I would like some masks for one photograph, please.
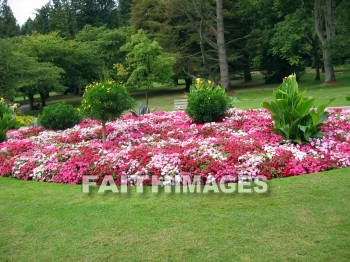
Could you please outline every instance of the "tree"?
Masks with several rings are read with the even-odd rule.
[[[295,72],[299,76],[305,69],[304,63],[291,64],[287,53],[292,54],[296,50],[295,45],[300,49],[299,41],[294,41],[294,34],[290,36],[282,29],[285,25],[283,22],[288,15],[294,13],[299,6],[298,4],[292,5],[285,1],[279,0],[240,0],[237,7],[239,16],[243,25],[246,21],[250,25],[246,34],[248,36],[243,41],[247,43],[242,50],[246,51],[251,58],[252,66],[263,73],[266,82],[281,82],[285,76]],[[296,36],[296,39],[301,36]],[[291,41],[288,40],[292,37]],[[279,49],[282,48],[283,52]],[[299,54],[297,53],[294,58]],[[244,25],[242,28],[246,28]],[[302,60],[306,58],[304,56]]]
[[[47,4],[38,9],[36,9],[36,15],[33,21],[31,29],[32,31],[36,31],[41,34],[45,34],[49,33],[50,29],[49,28],[50,8],[50,2],[47,3]]]
[[[118,19],[117,14],[113,11],[117,8],[114,0],[71,0],[71,5],[76,14],[77,28],[79,31],[86,25],[90,25],[95,27],[99,27],[105,25],[109,28],[111,28],[116,25]]]
[[[65,0],[53,0],[53,4],[51,7],[50,11],[49,28],[50,32],[57,31],[59,31],[62,37],[73,38],[77,32],[76,17],[75,11],[72,7],[69,1]]]
[[[335,38],[336,34],[335,17],[334,12],[335,14],[335,0],[315,0],[315,29],[318,36],[322,44],[323,59],[325,72],[325,83],[330,83],[336,81],[331,53],[331,46],[332,42]]]
[[[71,40],[66,40],[59,36],[58,33],[51,33],[46,35],[34,34],[24,37],[20,42],[21,46],[21,50],[29,56],[35,57],[40,62],[51,63],[65,71],[62,77],[62,81],[63,85],[68,87],[72,93],[78,94],[82,94],[83,88],[89,83],[100,79],[101,71],[102,66],[96,52],[88,44]]]
[[[40,94],[41,102],[41,106],[46,106],[45,100],[46,96],[50,91],[54,91],[59,93],[63,93],[66,87],[62,85],[61,80],[64,70],[50,63],[38,62],[34,59],[29,59],[27,62],[27,69],[23,73],[23,78],[27,80],[18,85],[19,87],[18,89],[27,96],[29,97],[30,103],[30,108],[34,109],[34,94]]]
[[[350,1],[343,0],[337,3],[339,3],[336,8],[335,16],[335,20],[337,27],[337,33],[335,38],[332,43],[331,47],[333,62],[337,64],[345,64],[343,63],[350,64],[350,15],[349,17],[350,9]]]
[[[121,63],[123,58],[124,58],[120,51],[121,47],[125,44],[130,37],[132,33],[130,28],[111,29],[106,28],[106,26],[98,27],[93,27],[87,24],[76,36],[76,41],[79,43],[84,43],[90,47],[90,52],[95,53],[98,58],[104,73],[107,79],[115,77],[115,71],[113,67],[115,63]]]
[[[118,25],[121,26],[126,26],[130,23],[129,22],[131,10],[131,4],[132,0],[119,0],[117,9],[118,11]]]
[[[143,30],[139,30],[137,34],[133,35],[130,42],[123,46],[122,50],[127,52],[126,59],[126,65],[117,67],[119,76],[123,76],[127,79],[125,84],[129,87],[142,89],[145,90],[146,105],[148,105],[148,94],[149,90],[154,83],[160,83],[164,84],[172,82],[173,72],[172,66],[175,62],[174,58],[164,53],[160,45],[156,41],[149,39]]]
[[[22,61],[23,57],[19,54],[15,53],[12,42],[8,39],[0,39],[0,97],[8,99],[12,99],[14,98],[19,77],[18,71],[23,67]]]
[[[216,4],[217,8],[216,12],[217,20],[217,33],[216,31],[217,39],[217,45],[219,61],[220,71],[220,77],[221,87],[222,87],[226,89],[230,86],[229,73],[228,64],[226,51],[226,47],[224,31],[225,31],[224,25],[223,6],[223,0],[216,0]]]
[[[19,27],[11,9],[9,5],[7,0],[3,0],[1,4],[1,0],[0,1],[0,38],[11,37],[19,35]]]
[[[63,92],[64,88],[61,82],[61,77],[64,71],[51,63],[37,61],[37,58],[27,55],[21,48],[20,39],[13,40],[11,39],[0,40],[0,96],[12,100],[18,91],[20,91],[25,94],[30,98],[30,104],[33,109],[34,95],[39,93],[42,99],[42,104],[45,105],[45,94],[51,91]]]
[[[33,30],[33,20],[30,18],[28,18],[25,23],[21,26],[20,30],[22,35],[30,34]]]
[[[318,38],[313,28],[314,20],[310,13],[313,13],[313,5],[301,2],[298,8],[283,16],[283,20],[276,24],[273,29],[274,33],[271,39],[272,48],[271,49],[273,54],[279,56],[288,61],[291,66],[298,65],[311,65],[310,57],[312,58],[315,69],[315,80],[320,82],[320,69],[321,65],[320,60],[320,47]]]
[[[106,141],[106,122],[115,118],[120,117],[122,113],[126,110],[130,109],[134,105],[134,100],[130,96],[125,87],[112,81],[107,81],[99,83],[91,84],[86,87],[83,97],[83,101],[82,103],[81,110],[85,115],[94,119],[100,120],[102,125],[102,140],[104,144]]]

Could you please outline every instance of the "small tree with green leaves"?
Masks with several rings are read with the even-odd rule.
[[[155,83],[159,83],[163,84],[172,83],[173,70],[173,66],[175,62],[174,58],[164,53],[162,48],[157,41],[149,39],[143,30],[139,30],[138,33],[132,36],[130,41],[122,47],[122,50],[127,52],[125,63],[125,65],[117,64],[115,66],[118,76],[125,79],[127,87],[145,90],[146,106],[148,105],[148,94],[149,90],[153,85]]]
[[[102,125],[102,138],[104,144],[106,141],[106,122],[113,119],[121,116],[124,111],[132,108],[134,101],[130,96],[128,92],[125,87],[113,81],[104,81],[106,82],[95,83],[91,84],[86,87],[84,92],[83,97],[82,105],[80,109],[83,114],[94,119],[101,121]]]

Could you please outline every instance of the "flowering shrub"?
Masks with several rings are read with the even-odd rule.
[[[293,140],[295,142],[308,142],[310,137],[317,138],[322,138],[322,134],[320,131],[321,126],[328,117],[328,112],[325,112],[325,108],[335,99],[331,99],[328,104],[322,105],[317,108],[317,110],[311,109],[314,105],[315,98],[306,97],[306,91],[299,93],[298,84],[296,80],[296,76],[294,74],[285,78],[282,83],[275,92],[275,100],[270,103],[266,102],[263,103],[263,107],[267,109],[271,112],[271,116],[274,121],[274,129],[276,133],[281,134],[284,138]]]
[[[0,176],[16,177],[22,179],[74,184],[81,183],[83,175],[98,175],[101,179],[107,175],[112,175],[119,183],[122,175],[126,175],[130,184],[134,183],[142,174],[149,177],[158,176],[165,185],[188,176],[200,175],[204,183],[208,179],[215,179],[219,182],[224,175],[230,175],[233,181],[244,179],[253,179],[260,174],[270,178],[294,176],[350,166],[350,111],[330,110],[330,116],[321,129],[324,138],[310,138],[309,144],[293,144],[271,131],[273,126],[272,120],[267,110],[253,110],[245,111],[230,108],[222,122],[199,124],[195,124],[183,111],[162,112],[136,117],[129,114],[106,124],[106,128],[109,134],[105,144],[100,141],[101,131],[97,121],[88,119],[70,129],[54,132],[38,127],[10,130],[8,134],[8,141],[0,144]]]
[[[15,108],[16,110],[16,104],[12,107],[7,105],[4,99],[2,97],[0,100],[0,142],[5,141],[6,139],[6,134],[9,129],[19,128],[20,126],[17,120],[16,119]]]
[[[195,86],[190,86],[190,92],[188,95],[188,105],[186,111],[190,117],[194,119],[196,122],[201,123],[212,122],[217,121],[223,118],[230,105],[230,97],[226,94],[224,89],[218,86],[213,86],[211,81],[205,81],[198,78]]]
[[[102,132],[103,142],[107,141],[106,140],[106,122],[113,119],[119,117],[126,110],[130,109],[133,105],[134,101],[130,96],[125,87],[116,83],[112,81],[105,81],[107,82],[95,83],[91,84],[86,87],[84,92],[82,104],[81,108],[81,112],[87,116],[97,120],[100,120],[102,124]]]

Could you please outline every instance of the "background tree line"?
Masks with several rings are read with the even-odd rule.
[[[252,80],[251,72],[258,70],[262,72],[267,82],[277,82],[294,71],[300,76],[308,65],[315,68],[315,80],[320,80],[321,70],[325,70],[325,82],[332,82],[337,79],[332,68],[335,64],[350,64],[350,1],[344,0],[215,0],[141,0],[137,1],[125,0],[53,0],[36,10],[35,19],[28,19],[20,28],[6,0],[0,0],[0,95],[10,98],[21,92],[33,100],[34,94],[40,94],[43,105],[50,91],[65,92],[80,94],[87,83],[106,77],[118,78],[123,74],[117,72],[117,68],[131,68],[126,62],[127,53],[123,47],[139,29],[143,29],[149,38],[158,42],[165,52],[176,58],[174,81],[185,78],[187,89],[191,84],[193,79],[197,77],[209,78],[225,87],[229,85],[230,78],[235,75],[241,75],[247,82]]]

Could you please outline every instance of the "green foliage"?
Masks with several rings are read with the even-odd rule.
[[[113,119],[119,117],[124,111],[129,109],[133,106],[134,100],[130,96],[128,92],[125,87],[112,81],[106,81],[99,83],[94,83],[87,86],[83,95],[83,99],[81,108],[81,112],[85,115],[94,119],[100,120],[105,122]]]
[[[37,118],[33,116],[27,115],[16,115],[16,119],[22,128],[23,127],[31,127],[36,126],[38,125],[37,120]]]
[[[212,86],[210,81],[202,81],[201,79],[197,79],[197,82],[195,86],[191,86],[190,91],[188,95],[188,105],[186,111],[189,116],[199,123],[211,122],[218,121],[224,117],[226,111],[228,110],[232,103],[230,97],[226,94],[224,89],[218,86]]]
[[[6,134],[8,130],[12,129],[16,129],[20,127],[20,126],[16,119],[16,115],[13,107],[11,107],[6,104],[4,99],[1,99],[0,102],[0,142],[2,142],[6,140]]]
[[[332,99],[326,104],[318,106],[317,110],[313,109],[315,98],[306,97],[306,91],[299,93],[298,84],[296,80],[296,76],[294,74],[287,77],[274,93],[275,100],[270,103],[266,102],[263,103],[263,107],[271,112],[271,116],[274,122],[274,129],[276,133],[281,135],[286,139],[296,142],[308,142],[310,138],[322,138],[322,134],[320,132],[320,128],[327,119],[329,114],[324,109],[335,99]]]
[[[39,116],[38,120],[40,125],[48,129],[57,130],[63,130],[72,127],[77,124],[81,121],[81,116],[76,108],[75,109],[72,105],[68,105],[63,103],[56,103],[58,104],[51,105],[44,108],[43,112]]]
[[[350,95],[347,95],[345,99],[348,101],[350,101]]]
[[[79,42],[72,40],[65,40],[56,33],[51,33],[47,35],[34,34],[24,37],[20,43],[20,50],[30,56],[35,57],[37,61],[41,62],[50,63],[59,68],[62,77],[61,82],[62,84],[59,88],[58,86],[50,88],[50,91],[62,92],[62,85],[70,87],[72,93],[81,94],[81,90],[89,83],[99,78],[100,70],[102,66],[98,56],[97,51],[88,44],[84,42]],[[63,88],[64,91],[67,88]]]
[[[76,41],[80,44],[86,44],[89,48],[89,53],[93,52],[101,65],[100,67],[103,67],[112,78],[115,78],[116,73],[113,67],[114,64],[122,62],[124,60],[124,56],[121,53],[121,48],[127,41],[130,37],[132,33],[130,28],[120,28],[111,30],[105,27],[107,26],[94,27],[87,25],[76,35]],[[105,78],[109,80],[109,77]]]
[[[173,70],[172,67],[175,62],[174,58],[164,53],[159,43],[148,38],[143,30],[139,30],[137,34],[133,35],[130,42],[123,46],[121,50],[128,52],[126,56],[126,65],[115,65],[118,71],[118,75],[126,80],[126,85],[131,88],[139,88],[146,91],[146,104],[148,104],[147,93],[153,83],[172,83]],[[125,75],[126,71],[128,75]]]
[[[84,92],[81,110],[83,114],[94,119],[100,120],[102,123],[102,139],[104,143],[106,140],[106,127],[105,125],[107,121],[121,116],[124,111],[132,108],[134,101],[130,95],[125,87],[112,81],[106,81],[104,82],[91,84],[86,87]]]
[[[13,14],[12,10],[8,4],[8,0],[3,0],[5,1],[0,2],[0,38],[11,37],[19,35],[19,27],[18,27],[16,19]]]

